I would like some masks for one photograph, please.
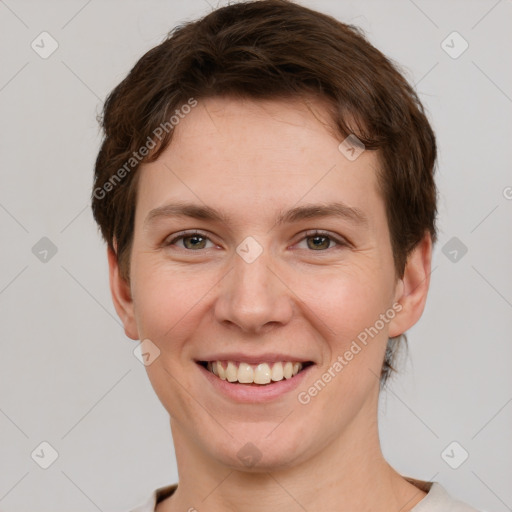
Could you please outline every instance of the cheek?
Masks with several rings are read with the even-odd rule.
[[[312,318],[316,317],[315,325],[320,329],[323,324],[322,332],[326,338],[331,340],[332,344],[342,348],[356,338],[364,329],[373,325],[379,317],[389,306],[387,302],[389,291],[381,275],[367,268],[361,271],[349,271],[341,269],[328,275],[302,276],[296,289],[298,295],[304,303],[314,314]]]
[[[158,345],[165,343],[165,349],[174,348],[173,340],[184,340],[190,332],[190,325],[197,325],[197,315],[203,310],[208,298],[208,293],[214,285],[216,280],[207,271],[199,272],[192,269],[183,270],[161,263],[144,262],[142,258],[140,263],[135,266],[133,274],[134,280],[133,287],[136,319],[139,330],[142,336],[152,339]]]

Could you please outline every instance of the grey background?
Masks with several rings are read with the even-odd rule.
[[[0,511],[125,511],[145,500],[154,488],[178,481],[167,414],[151,389],[143,367],[132,353],[137,343],[126,338],[111,302],[105,248],[94,225],[89,205],[93,164],[101,140],[95,117],[105,97],[144,52],[156,45],[177,22],[203,15],[211,9],[206,0],[170,1],[35,1],[9,0],[0,2],[1,66],[0,70],[1,148],[0,224],[1,231],[0,308],[2,334],[0,366]],[[400,65],[427,108],[439,141],[440,239],[435,248],[430,296],[422,321],[409,332],[409,356],[403,359],[400,374],[382,396],[381,429],[384,453],[401,474],[441,482],[449,492],[483,510],[512,511],[511,465],[512,443],[512,343],[511,216],[512,70],[510,65],[512,1],[350,1],[306,0],[302,3],[364,28],[370,41]],[[440,455],[455,440],[470,454],[468,460],[453,470]],[[45,471],[30,456],[44,440],[58,452],[58,459]],[[441,43],[456,30],[470,45],[456,60],[446,53]],[[60,46],[44,60],[30,46],[46,30]],[[43,236],[51,240],[58,252],[38,253]],[[460,448],[448,452],[452,464],[460,459]],[[462,41],[451,38],[444,44],[460,50]],[[464,255],[453,243],[468,247]]]

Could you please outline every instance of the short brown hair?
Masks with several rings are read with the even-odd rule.
[[[161,44],[147,52],[135,65],[124,80],[112,91],[105,102],[102,119],[104,138],[96,161],[92,206],[93,214],[109,247],[114,251],[114,239],[121,275],[128,283],[137,191],[137,169],[141,162],[154,161],[170,143],[173,131],[167,129],[153,149],[140,161],[130,159],[153,138],[157,128],[167,123],[175,111],[191,100],[217,96],[259,99],[273,99],[309,96],[320,98],[327,104],[334,123],[342,139],[353,133],[369,150],[379,150],[378,184],[385,203],[396,274],[402,278],[408,255],[428,231],[436,242],[437,195],[434,172],[437,151],[435,137],[418,96],[394,64],[366,40],[361,30],[331,17],[287,0],[258,0],[232,4],[215,10],[201,19],[175,27]],[[397,338],[391,338],[382,370],[382,382],[392,369],[392,360]]]

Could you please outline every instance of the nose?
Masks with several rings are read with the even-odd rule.
[[[233,255],[232,269],[220,283],[220,290],[215,305],[215,318],[221,323],[231,328],[237,328],[245,333],[262,334],[272,328],[287,324],[293,316],[293,294],[286,284],[286,279],[275,270],[271,256],[266,250],[257,259],[251,262],[245,260],[237,254]]]

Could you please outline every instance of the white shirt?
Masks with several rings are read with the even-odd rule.
[[[479,512],[478,510],[462,502],[453,499],[439,483],[435,482],[427,482],[404,477],[410,482],[426,492],[428,494],[409,512]],[[154,491],[147,501],[142,505],[132,510],[131,512],[154,512],[157,504],[173,493],[177,486],[177,484],[160,488]]]

